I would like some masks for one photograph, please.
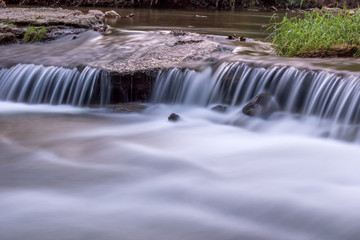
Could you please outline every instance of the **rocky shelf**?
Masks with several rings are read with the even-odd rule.
[[[0,44],[22,43],[28,27],[33,27],[33,29],[38,29],[45,28],[45,34],[41,40],[52,40],[70,34],[79,33],[91,29],[101,31],[105,31],[105,26],[99,18],[97,12],[89,11],[89,13],[85,14],[78,10],[71,10],[59,8],[0,8]]]

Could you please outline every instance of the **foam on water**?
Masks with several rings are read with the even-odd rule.
[[[263,128],[251,129],[225,124],[233,115],[222,115],[204,108],[162,105],[151,105],[144,113],[120,114],[80,113],[72,116],[54,115],[49,120],[46,114],[35,120],[41,123],[25,138],[10,134],[1,128],[0,155],[0,233],[1,239],[55,239],[148,239],[152,240],[185,239],[225,240],[230,239],[299,240],[335,240],[342,239],[357,240],[359,235],[360,207],[359,145],[311,137],[312,122],[305,123],[292,119],[282,118],[279,123],[259,119],[263,124],[250,122]],[[18,113],[1,120],[15,125],[25,132],[34,125],[20,124],[22,114]],[[167,116],[172,112],[178,112],[183,119],[178,123],[167,122]],[[65,130],[53,131],[61,120]],[[75,117],[82,125],[73,124]]]

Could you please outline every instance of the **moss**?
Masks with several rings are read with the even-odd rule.
[[[45,27],[39,28],[31,27],[27,27],[24,36],[23,41],[27,43],[31,43],[43,41],[44,40],[47,29]]]

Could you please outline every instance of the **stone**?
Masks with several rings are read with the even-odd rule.
[[[278,11],[278,9],[276,7],[272,6],[270,7],[271,11]]]
[[[17,39],[16,41],[16,36],[12,33],[8,32],[10,33],[0,33],[0,45],[15,43],[16,43]]]
[[[113,10],[105,12],[105,17],[110,18],[120,18],[121,17],[118,13]]]
[[[246,115],[253,117],[255,116],[257,117],[261,117],[265,118],[269,116],[274,112],[279,110],[279,106],[275,100],[269,93],[265,92],[255,97],[248,103],[243,107],[242,112]]]
[[[105,16],[105,14],[100,10],[90,10],[89,9],[88,14],[91,14],[100,19],[100,18],[104,18]]]
[[[219,112],[225,112],[227,110],[227,106],[219,105],[216,106],[212,108],[211,109],[211,110]]]
[[[173,113],[169,115],[168,120],[174,122],[175,122],[180,120],[180,116],[178,114],[174,113]]]
[[[115,106],[114,105],[113,111],[120,113],[139,113],[146,109],[147,107],[144,105],[143,105],[136,103],[120,103]]]

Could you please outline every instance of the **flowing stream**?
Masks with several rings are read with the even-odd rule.
[[[360,76],[356,71],[356,60],[350,72],[322,69],[302,68],[298,66],[260,65],[257,60],[251,64],[242,55],[235,60],[219,59],[213,63],[204,63],[197,69],[176,68],[160,71],[156,78],[150,101],[139,104],[146,109],[141,112],[121,113],[114,111],[110,100],[114,92],[111,76],[93,67],[47,66],[39,64],[14,64],[20,57],[20,51],[29,53],[28,58],[40,47],[52,47],[51,43],[45,46],[37,45],[1,48],[5,51],[15,51],[7,63],[3,55],[0,59],[0,111],[0,240],[65,240],[116,240],[204,240],[358,240],[360,235],[360,151],[359,142],[360,106]],[[270,93],[279,108],[268,117],[250,117],[242,113],[242,109],[251,99],[264,92]],[[172,112],[181,116],[178,122],[167,121]],[[225,112],[211,110],[219,104],[227,108]],[[66,51],[58,53],[61,60],[72,54]],[[56,60],[49,54],[49,64]],[[94,47],[99,43],[90,37]]]

